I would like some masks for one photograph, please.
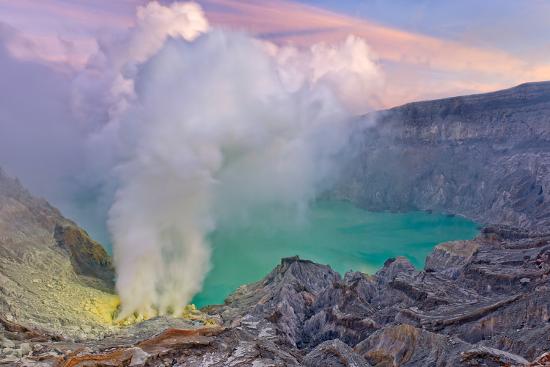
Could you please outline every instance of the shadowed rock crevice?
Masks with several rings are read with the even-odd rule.
[[[102,280],[113,289],[114,285],[114,270],[110,257],[102,246],[91,239],[85,231],[75,226],[56,224],[54,231],[54,237],[59,247],[67,251],[76,273],[81,275],[98,278]]]

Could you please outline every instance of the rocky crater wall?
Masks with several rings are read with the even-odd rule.
[[[355,158],[343,170],[342,180],[332,195],[340,199],[346,199],[370,210],[430,210],[462,215],[484,224],[503,224],[538,230],[550,226],[550,81],[525,84],[499,92],[414,103],[365,116],[357,122],[359,132],[354,143],[357,149]]]

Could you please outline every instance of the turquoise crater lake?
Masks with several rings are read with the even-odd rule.
[[[210,240],[213,248],[212,259],[212,268],[205,281],[202,292],[196,296],[193,302],[200,307],[210,304],[220,304],[233,291],[241,285],[260,280],[278,264],[281,258],[295,255],[323,264],[327,264],[342,274],[350,270],[360,271],[371,274],[377,271],[389,257],[406,256],[417,268],[422,268],[426,257],[436,244],[450,240],[471,239],[479,233],[475,223],[460,217],[421,212],[397,213],[365,211],[348,203],[324,201],[313,204],[302,220],[283,215],[259,214],[252,224],[222,227],[212,234]]]

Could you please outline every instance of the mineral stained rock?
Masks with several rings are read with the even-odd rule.
[[[372,209],[410,210],[423,209],[463,215],[485,224],[478,237],[468,241],[454,241],[437,245],[427,258],[425,269],[416,269],[405,257],[390,258],[375,275],[352,271],[340,276],[328,266],[295,257],[286,258],[261,281],[239,287],[222,305],[207,306],[199,316],[179,318],[159,317],[124,327],[112,323],[117,301],[112,289],[113,269],[108,256],[87,234],[46,202],[31,196],[20,184],[0,171],[0,365],[53,367],[62,366],[339,366],[550,366],[550,208],[548,204],[550,169],[550,82],[528,84],[497,93],[410,104],[381,113],[375,126],[356,135],[360,147],[356,161],[344,168],[340,187],[330,194]]]

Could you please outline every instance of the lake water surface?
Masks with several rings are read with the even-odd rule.
[[[406,256],[418,269],[423,267],[426,256],[436,244],[450,240],[471,239],[479,233],[476,224],[463,218],[422,212],[396,213],[365,211],[347,203],[326,201],[313,204],[303,219],[289,218],[281,220],[282,215],[261,214],[254,220],[249,221],[246,225],[220,227],[210,238],[213,247],[212,268],[205,281],[203,291],[195,297],[194,302],[199,307],[210,304],[222,303],[225,298],[240,285],[257,281],[266,275],[279,263],[281,258],[295,255],[323,264],[328,264],[335,270],[342,274],[350,270],[361,271],[371,274],[377,271],[389,257]]]

